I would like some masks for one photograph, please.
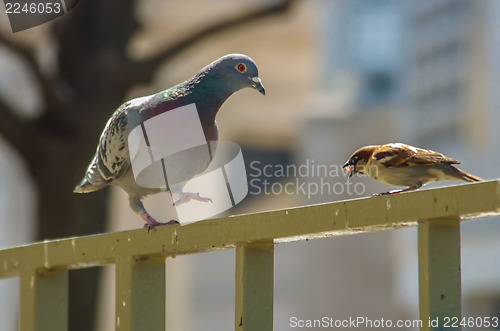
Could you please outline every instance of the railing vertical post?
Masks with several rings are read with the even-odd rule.
[[[236,245],[236,270],[235,313],[235,330],[240,331],[273,331],[273,301],[274,279],[274,243],[241,243]]]
[[[24,331],[66,331],[68,328],[68,274],[67,270],[50,270],[41,269],[22,271],[20,277],[20,301],[19,330]]]
[[[419,271],[420,317],[423,324],[422,330],[461,330],[460,324],[461,312],[461,275],[460,218],[454,218],[438,219],[419,221],[418,230]]]
[[[165,257],[160,257],[150,258],[146,260],[138,260],[135,258],[130,257],[119,259],[116,263],[116,300],[115,304],[116,310],[115,329],[122,331],[138,331],[142,330],[155,331],[165,331]]]

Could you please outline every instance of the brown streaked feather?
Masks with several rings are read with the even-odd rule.
[[[372,158],[387,167],[404,166],[406,162],[416,154],[417,154],[417,149],[413,148],[403,144],[396,143],[394,144],[386,144],[381,146],[373,152]]]
[[[441,163],[450,164],[459,164],[460,162],[454,159],[447,157],[440,153],[431,150],[427,150],[403,144],[397,143],[395,144],[389,144],[383,145],[373,153],[373,158],[378,161],[386,167],[426,165],[433,165]]]
[[[433,165],[441,163],[448,164],[461,164],[458,160],[448,157],[447,157],[440,153],[430,150],[426,150],[418,148],[417,147],[418,153],[408,160],[408,164],[423,165]]]

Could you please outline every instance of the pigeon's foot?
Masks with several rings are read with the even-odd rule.
[[[178,200],[174,202],[173,206],[178,206],[182,204],[186,203],[192,200],[195,200],[203,202],[211,202],[212,204],[212,200],[210,198],[202,197],[197,193],[183,192],[182,191],[181,196]]]
[[[180,224],[179,222],[175,220],[171,220],[168,222],[158,222],[147,213],[146,212],[142,212],[144,213],[141,213],[141,217],[146,221],[146,223],[143,227],[148,229],[148,232],[153,228],[157,226],[170,225],[176,224]]]

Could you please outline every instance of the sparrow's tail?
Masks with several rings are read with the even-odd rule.
[[[457,168],[451,165],[447,168],[447,175],[455,179],[462,180],[469,182],[472,182],[483,181],[483,179],[479,177],[475,176]]]

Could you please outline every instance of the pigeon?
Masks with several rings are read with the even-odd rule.
[[[137,98],[124,103],[116,110],[108,121],[100,137],[95,155],[87,169],[83,179],[74,189],[74,193],[87,193],[99,190],[109,185],[115,185],[120,187],[128,193],[131,209],[142,217],[148,230],[158,225],[175,224],[179,222],[173,220],[163,223],[156,220],[146,211],[141,200],[146,196],[160,192],[160,188],[145,187],[138,185],[134,176],[130,154],[128,138],[133,129],[141,126],[148,119],[154,120],[157,115],[188,105],[195,104],[206,142],[218,142],[218,127],[216,121],[216,116],[223,103],[235,92],[247,87],[252,88],[265,95],[265,89],[258,75],[258,69],[256,63],[248,56],[241,54],[230,54],[220,58],[203,68],[191,78],[164,91],[148,96]],[[179,155],[174,167],[175,171],[181,173],[184,179],[190,179],[203,172],[210,165],[211,157],[201,153],[204,156],[187,158]],[[210,198],[201,197],[198,193],[181,193],[180,198],[175,201],[174,205],[185,203],[192,199],[202,201],[211,202]],[[182,126],[182,123],[168,123],[175,126]]]
[[[418,148],[407,144],[399,143],[391,143],[383,145],[372,145],[363,147],[355,151],[343,167],[347,169],[350,178],[356,173],[362,173],[382,182],[390,185],[401,186],[407,186],[407,188],[402,190],[395,190],[377,195],[382,195],[415,190],[432,181],[447,180],[462,180],[470,182],[482,181],[482,179],[457,168],[453,164],[460,164],[460,162],[435,151]]]

